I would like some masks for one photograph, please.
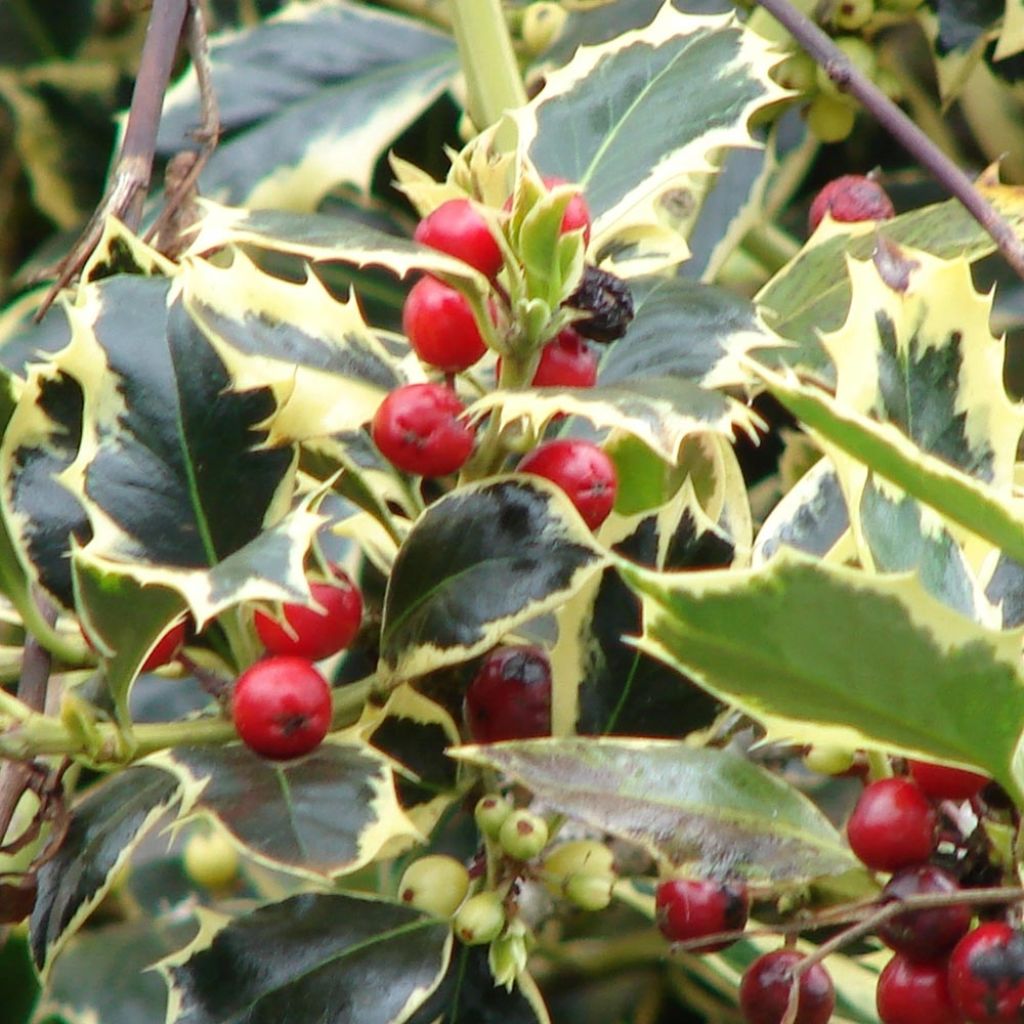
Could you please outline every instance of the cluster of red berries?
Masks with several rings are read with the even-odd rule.
[[[449,383],[429,382],[399,387],[385,398],[372,420],[371,433],[378,450],[399,470],[424,477],[445,477],[462,469],[474,451],[475,427],[464,417],[465,407]],[[403,307],[403,328],[414,351],[426,366],[449,375],[469,370],[488,350],[468,301],[457,289],[427,275],[414,284]],[[615,495],[616,476],[612,462],[598,446],[583,440],[561,440],[540,445],[520,462],[516,470],[546,477],[564,490],[591,528],[598,526],[610,512]],[[494,281],[504,265],[503,251],[484,216],[470,199],[463,198],[446,201],[419,223],[413,237],[420,243],[458,258]],[[532,380],[533,386],[587,388],[597,383],[597,356],[579,332],[567,327],[543,347]],[[576,192],[564,210],[561,232],[582,231],[585,240],[590,236],[590,214],[582,194]],[[543,180],[548,189],[565,183],[549,177]]]
[[[286,760],[309,753],[321,743],[330,728],[332,711],[331,688],[314,663],[347,648],[358,634],[364,607],[360,590],[342,570],[334,568],[332,580],[309,585],[314,605],[284,604],[280,621],[259,610],[254,617],[255,627],[268,655],[238,676],[232,691],[232,716],[240,738],[252,750],[269,759]]]
[[[1024,1020],[1024,934],[1004,921],[987,921],[972,928],[973,912],[968,905],[955,903],[900,913],[879,927],[879,938],[895,952],[880,976],[877,989],[877,1009],[883,1024],[992,1024]],[[883,890],[882,900],[899,900],[919,894],[954,896],[962,888],[956,876],[928,861],[935,854],[938,817],[936,802],[975,799],[989,780],[975,773],[920,761],[909,761],[909,777],[892,777],[871,782],[864,790],[846,826],[851,850],[871,869],[893,873]]]

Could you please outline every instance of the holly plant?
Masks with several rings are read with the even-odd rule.
[[[788,3],[434,0],[211,4],[155,3],[111,190],[58,267],[14,286],[0,323],[0,975],[30,1021],[195,1024],[545,1024],[549,1021],[950,1024],[1024,1021],[1021,810],[1024,806],[1024,529],[1018,460],[1024,412],[1005,385],[1006,331],[1019,327],[1024,194],[992,168],[972,181],[903,118],[894,98],[921,112],[922,81],[892,56],[920,32],[944,102],[962,95],[968,133],[980,86],[1006,99],[1024,41],[1019,5],[923,5],[910,0]],[[878,115],[956,197],[885,189],[887,168],[828,166],[830,148]],[[812,200],[801,184],[818,160],[835,179]],[[193,58],[158,105],[180,40]],[[29,87],[0,71],[0,99]],[[146,189],[154,160],[167,178]]]

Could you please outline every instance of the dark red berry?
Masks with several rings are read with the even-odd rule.
[[[312,751],[321,743],[330,726],[332,711],[331,691],[327,681],[307,659],[289,656],[268,657],[247,669],[235,682],[232,698],[232,713],[235,726],[242,740],[250,749],[267,758],[278,760],[294,758]]]
[[[617,486],[617,477],[614,465],[602,449],[588,441],[564,439],[546,442],[526,455],[517,466],[518,471],[541,476],[553,482],[565,492],[588,526],[595,530],[607,517],[613,508]]]
[[[486,352],[486,345],[481,335],[468,300],[457,290],[433,277],[425,276],[414,285],[405,300],[402,316],[403,329],[412,347],[423,362],[446,372],[461,372],[476,363]]]
[[[457,471],[471,455],[474,443],[474,430],[465,420],[458,418],[465,408],[452,390],[444,385],[433,383],[422,383],[400,387],[387,396],[375,414],[371,429],[373,440],[380,452],[396,467],[407,472],[427,477],[443,476]]]
[[[1016,1024],[1024,1019],[1024,934],[1002,922],[988,922],[980,925],[962,938],[950,956],[948,978],[952,1002],[959,1013],[974,1024]]]
[[[495,276],[503,265],[502,253],[485,220],[468,198],[449,199],[419,222],[413,236],[416,241],[433,249],[447,253],[475,268],[490,278]]]
[[[572,329],[568,328],[559,333],[557,337],[542,348],[539,363],[531,384],[538,387],[569,387],[586,388],[593,387],[597,380],[598,358],[583,338]]]
[[[892,218],[895,212],[892,202],[883,188],[872,179],[861,175],[845,175],[831,181],[821,189],[812,202],[809,213],[809,232],[813,233],[828,212],[835,221],[851,223],[869,220],[880,221]]]
[[[781,1024],[787,1008],[793,979],[793,968],[805,957],[792,949],[779,949],[760,956],[747,969],[742,978],[739,993],[741,1010],[746,1024]],[[835,1003],[834,987],[830,976],[821,963],[813,965],[800,976],[798,1006],[794,1024],[826,1024],[832,1014]]]
[[[363,603],[360,591],[344,573],[337,573],[338,583],[314,583],[309,586],[313,602],[323,607],[323,612],[312,606],[289,603],[283,605],[282,612],[286,625],[258,610],[254,617],[255,628],[267,652],[276,655],[292,655],[318,661],[348,647],[357,634],[362,619]]]
[[[936,815],[931,803],[912,781],[901,778],[885,778],[869,784],[864,790],[847,823],[847,836],[851,849],[866,866],[875,870],[892,871],[925,861],[933,850]]]
[[[171,627],[157,642],[141,666],[140,672],[150,672],[173,661],[185,643],[187,632],[187,626],[184,621]]]
[[[656,919],[661,932],[672,942],[682,942],[721,932],[739,930],[745,927],[749,912],[749,898],[745,884],[739,881],[719,881],[675,878],[661,882],[656,891]],[[692,951],[704,953],[716,952],[727,947],[731,942],[725,941],[698,947]]]
[[[930,961],[949,952],[968,930],[973,914],[966,904],[955,905],[908,911],[886,921],[878,929],[879,936],[888,946],[914,961]],[[954,894],[961,888],[953,875],[939,867],[924,864],[899,870],[885,886],[882,893],[883,901],[896,900],[919,894]]]
[[[960,1017],[953,1005],[949,991],[946,960],[928,963],[916,963],[896,953],[881,973],[876,987],[876,1005],[881,1024],[960,1024]]]
[[[584,245],[589,243],[591,231],[591,217],[588,205],[582,193],[578,191],[570,200],[565,209],[560,229],[563,234],[576,230],[583,229]],[[550,190],[569,183],[565,179],[552,176],[547,176],[542,179],[545,187]]]
[[[909,760],[908,764],[911,776],[923,792],[934,799],[966,800],[975,797],[989,781],[985,776],[966,770],[923,761]]]
[[[476,742],[489,743],[512,739],[548,736],[551,731],[551,673],[549,657],[540,647],[526,645],[498,647],[487,655],[467,689],[465,697],[465,713],[470,735]]]

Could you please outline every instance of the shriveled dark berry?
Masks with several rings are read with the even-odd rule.
[[[609,343],[622,337],[634,316],[634,306],[631,292],[625,281],[606,271],[587,265],[581,283],[565,302],[566,306],[587,312],[589,316],[574,322],[572,326],[577,333],[598,342]]]
[[[885,922],[878,929],[879,937],[891,948],[914,961],[930,961],[950,951],[969,929],[973,913],[966,904],[955,904],[950,906],[938,907],[905,912]],[[953,875],[940,868],[926,864],[899,870],[887,883],[882,894],[883,901],[896,900],[919,894],[954,894],[961,889]]]

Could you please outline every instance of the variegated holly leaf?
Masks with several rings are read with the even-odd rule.
[[[659,375],[651,367],[651,375],[637,377],[606,385],[600,382],[595,387],[586,389],[544,388],[494,391],[473,403],[466,415],[475,421],[493,414],[502,429],[517,423],[525,424],[538,437],[554,418],[561,415],[580,416],[601,429],[613,429],[633,435],[669,464],[677,464],[686,439],[705,433],[714,433],[731,438],[735,429],[753,434],[753,418],[748,407],[727,395],[705,389],[683,377]]]
[[[568,738],[518,741],[457,748],[452,755],[498,770],[532,791],[544,804],[598,829],[640,845],[661,860],[673,864],[692,863],[704,876],[717,877],[739,874],[758,881],[797,882],[856,869],[856,860],[822,812],[804,795],[776,775],[725,749],[690,747],[668,740],[608,738]]]
[[[680,231],[700,203],[721,150],[754,145],[747,123],[754,113],[784,95],[768,75],[778,58],[760,37],[746,30],[733,16],[705,17],[683,14],[666,2],[651,24],[599,45],[580,48],[568,65],[549,74],[539,95],[516,114],[520,149],[545,175],[556,175],[583,185],[594,219],[590,251],[601,262],[625,276],[675,265],[687,257],[688,249]]]
[[[153,767],[137,766],[128,769],[89,790],[85,797],[71,812],[69,828],[56,854],[39,868],[37,898],[30,920],[30,947],[35,964],[45,979],[59,951],[82,925],[109,890],[116,875],[151,828],[180,797],[179,782]]]
[[[1003,490],[997,489],[957,469],[941,459],[922,450],[891,424],[882,424],[839,403],[823,389],[798,383],[792,374],[778,374],[752,362],[752,367],[775,397],[817,436],[866,465],[877,474],[936,511],[966,532],[981,538],[1010,557],[1024,562],[1024,509]]]
[[[1018,801],[1024,794],[1024,763],[1020,724],[1024,717],[1024,680],[1019,672],[1021,633],[990,631],[933,599],[912,575],[883,576],[809,560],[792,552],[784,552],[763,568],[751,571],[661,574],[622,564],[620,569],[644,602],[644,629],[640,649],[691,675],[713,693],[769,725],[774,734],[801,741],[802,731],[813,727],[815,738],[848,747],[890,751],[980,767],[1006,785]]]
[[[607,562],[607,556],[562,491],[542,479],[519,476],[495,478],[460,488],[433,503],[417,520],[396,557],[386,592],[381,633],[381,670],[386,677],[410,679],[441,667],[466,661],[496,644],[507,631],[560,605]]]
[[[901,245],[918,249],[944,259],[976,260],[992,252],[995,244],[962,205],[953,200],[911,211],[881,225],[870,222],[839,224],[828,221],[815,233],[801,251],[763,287],[755,298],[768,326],[793,345],[770,355],[763,353],[758,357],[772,365],[786,364],[827,384],[834,383],[834,368],[819,339],[819,331],[831,331],[841,327],[850,305],[850,279],[846,272],[846,258],[868,260],[876,249],[876,234]],[[975,185],[1019,233],[1024,232],[1024,187],[999,185],[992,174],[986,173]]]
[[[148,915],[89,929],[74,936],[62,951],[50,974],[36,1013],[37,1021],[57,1019],[72,1024],[101,1021],[105,1024],[137,1024],[141,1021],[161,1022],[166,1016],[167,990],[160,977],[149,969],[154,963],[178,949],[193,938],[197,927],[194,915],[184,907],[176,907],[152,917]]]
[[[635,316],[625,336],[611,346],[601,360],[599,381],[602,386],[614,386],[654,377],[677,377],[711,388],[747,384],[750,375],[739,357],[761,348],[783,346],[783,340],[765,325],[756,308],[747,300],[722,289],[679,277],[659,277],[642,278],[629,282],[635,305]]]
[[[755,539],[751,562],[756,566],[764,563],[785,546],[819,557],[825,557],[848,534],[850,523],[846,500],[834,464],[827,458],[822,458],[795,485],[772,510],[763,523]]]
[[[342,895],[306,893],[264,907],[227,922],[206,917],[197,940],[159,965],[169,988],[168,1024],[218,1024],[238,1020],[288,1021],[292,1024],[323,1024],[324,1020],[392,1024],[408,1019],[443,981],[451,954],[452,938],[447,923],[421,914],[405,906]]]
[[[183,302],[190,316],[197,322],[229,372],[233,388],[244,392],[267,387],[273,394],[276,411],[264,442],[271,447],[359,428],[371,419],[387,393],[408,381],[405,374],[366,325],[353,298],[344,303],[334,299],[311,271],[302,284],[287,282],[263,272],[239,250],[233,250],[231,266],[221,266],[202,260],[188,260],[183,273]]]
[[[553,686],[552,709],[554,734],[614,734],[677,737],[710,724],[718,709],[718,703],[684,677],[637,649],[626,638],[637,636],[641,628],[640,602],[614,568],[606,569],[557,611],[558,639],[551,653]],[[601,530],[601,537],[618,554],[636,563],[660,569],[689,569],[731,565],[735,552],[733,542],[716,529],[697,502],[692,483],[688,481],[669,502],[656,510],[628,517],[613,515]]]
[[[985,590],[986,599],[998,610],[1000,624],[1005,629],[1013,629],[1024,625],[1024,564],[1000,552],[988,575]]]
[[[1004,344],[988,330],[992,299],[975,292],[966,260],[946,261],[884,241],[871,261],[848,261],[853,294],[847,320],[839,330],[821,337],[837,371],[836,399],[857,412],[894,425],[923,450],[1002,491],[1009,491],[1024,414],[1010,399],[1003,386]],[[913,499],[878,478],[861,464],[839,456],[835,460],[854,516],[854,531],[861,543],[864,562],[881,571],[918,571],[927,589],[965,614],[979,615],[979,593],[964,553],[949,531]]]
[[[247,29],[228,33],[210,41],[212,79],[225,136],[200,176],[200,191],[226,202],[251,207],[313,210],[330,190],[346,182],[367,193],[375,166],[382,152],[445,91],[459,68],[452,39],[416,21],[354,3],[318,0],[314,3],[289,3],[281,12]],[[194,146],[191,134],[200,123],[200,101],[194,71],[167,93],[157,146],[165,156]]]
[[[330,739],[305,758],[282,763],[265,760],[239,744],[219,748],[180,747],[155,756],[148,762],[173,774],[183,791],[181,815],[207,814],[218,820],[245,855],[276,869],[314,878],[347,874],[374,861],[385,845],[395,840],[408,844],[422,837],[398,803],[390,761],[370,746],[356,739]]]

